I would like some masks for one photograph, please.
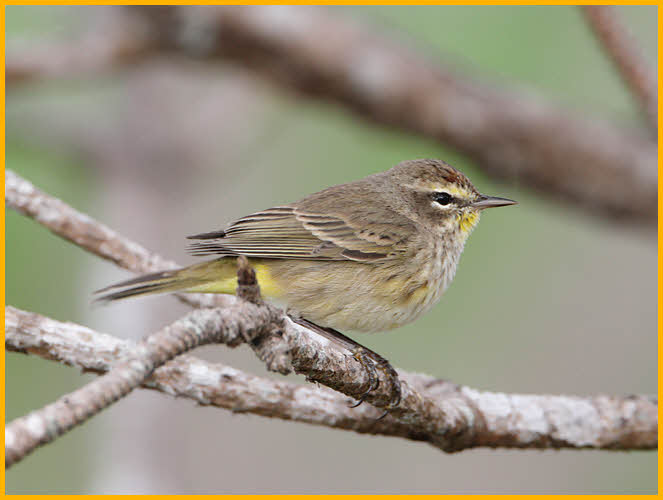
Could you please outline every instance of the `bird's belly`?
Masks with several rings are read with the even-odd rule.
[[[372,332],[389,330],[411,322],[434,305],[442,294],[444,284],[441,277],[420,272],[410,274],[395,271],[387,267],[345,262],[301,262],[294,266],[275,262],[272,273],[284,291],[282,298],[290,308],[305,318],[320,325],[340,330]]]

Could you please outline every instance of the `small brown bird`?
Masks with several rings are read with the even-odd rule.
[[[244,254],[255,269],[262,294],[285,302],[293,319],[348,347],[369,371],[371,385],[364,396],[377,386],[375,366],[388,372],[392,380],[392,407],[399,403],[400,389],[394,370],[385,359],[341,334],[334,329],[370,332],[392,329],[412,321],[434,305],[452,281],[465,243],[483,209],[516,204],[513,200],[482,195],[460,171],[439,160],[422,159],[402,162],[391,169],[356,181],[331,187],[292,203],[271,208],[240,218],[225,229],[188,237],[200,241],[191,245],[193,255],[215,255],[216,259],[177,270],[151,274],[113,285],[101,291],[121,289],[101,296],[99,300],[114,300],[137,295],[176,291],[195,292],[234,293],[236,288],[236,257]]]

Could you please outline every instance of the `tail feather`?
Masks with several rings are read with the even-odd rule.
[[[115,283],[101,289],[95,291],[94,294],[100,293],[117,288],[121,288],[133,285],[142,284],[149,282],[154,282],[172,277],[182,269],[177,270],[166,271],[151,273],[127,280],[121,282]]]
[[[164,285],[156,284],[139,286],[106,294],[94,300],[104,302],[108,302],[138,295],[143,295],[163,292],[167,290],[162,286]]]
[[[110,290],[121,289],[96,297],[95,302],[108,302],[134,296],[179,291],[188,291],[197,287],[214,285],[216,283],[225,283],[234,278],[236,271],[236,264],[228,259],[219,259],[212,261],[206,262],[180,269],[153,273],[148,274],[110,285],[94,292],[96,295]]]

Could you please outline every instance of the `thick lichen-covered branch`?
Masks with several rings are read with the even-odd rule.
[[[657,445],[657,399],[644,396],[613,397],[609,396],[583,397],[544,395],[526,395],[483,392],[423,375],[411,374],[400,371],[401,377],[422,394],[446,408],[450,413],[466,417],[467,426],[450,431],[446,443],[446,451],[456,451],[476,446],[538,448],[654,449]],[[175,396],[192,399],[197,403],[243,412],[371,434],[393,436],[439,444],[436,433],[430,434],[390,416],[377,422],[379,411],[367,404],[354,409],[348,406],[348,398],[325,388],[274,381],[244,373],[233,368],[187,356],[181,356],[158,369],[142,385]],[[135,349],[135,344],[71,323],[64,323],[8,306],[6,310],[6,349],[53,360],[88,371],[105,372],[118,361],[130,356]]]
[[[75,391],[61,397],[55,402],[7,424],[5,432],[5,463],[7,468],[18,462],[38,447],[48,443],[79,425],[128,394],[146,380],[156,368],[177,356],[199,346],[212,343],[222,343],[233,346],[258,336],[275,324],[268,308],[259,308],[247,302],[240,302],[233,307],[195,310],[167,327],[141,341],[115,363],[106,374]],[[12,317],[12,310],[8,310],[6,321]]]
[[[257,376],[217,363],[212,363],[184,354],[157,369],[142,385],[174,396],[191,399],[198,404],[215,406],[237,412],[248,413],[368,433],[415,438],[409,427],[391,418],[375,421],[381,412],[370,405],[349,408],[350,398],[322,386],[296,384]],[[6,350],[40,357],[96,373],[106,372],[117,360],[122,359],[130,353],[136,344],[69,322],[61,322],[30,312],[6,306]]]

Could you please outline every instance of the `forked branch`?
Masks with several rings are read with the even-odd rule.
[[[10,467],[38,447],[48,443],[84,422],[126,395],[145,381],[155,369],[171,359],[198,346],[213,343],[224,343],[235,346],[246,338],[252,338],[274,323],[265,316],[270,310],[256,308],[245,302],[229,308],[200,309],[190,313],[164,329],[147,337],[131,349],[124,358],[120,358],[106,374],[75,391],[60,398],[56,402],[7,424],[5,432],[6,468]],[[9,308],[6,321],[11,321],[13,311]],[[236,317],[241,317],[243,321],[237,321]]]

